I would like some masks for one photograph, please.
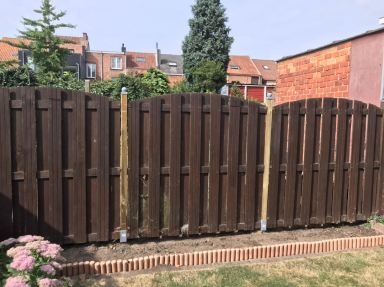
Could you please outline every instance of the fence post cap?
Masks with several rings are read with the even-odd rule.
[[[122,87],[121,92],[121,94],[127,94],[127,88],[126,87]]]

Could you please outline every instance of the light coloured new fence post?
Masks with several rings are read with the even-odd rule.
[[[127,89],[122,87],[121,96],[121,122],[120,145],[120,242],[127,242],[127,217],[128,195],[128,102]]]
[[[267,216],[268,198],[269,184],[270,162],[271,141],[272,119],[272,112],[274,100],[266,98],[265,103],[267,107],[267,111],[265,123],[265,132],[264,155],[264,161],[263,184],[262,196],[261,219],[261,231],[267,231]]]

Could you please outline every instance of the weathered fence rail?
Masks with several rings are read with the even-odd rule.
[[[258,103],[215,95],[187,94],[156,97],[127,103],[127,117],[121,117],[120,102],[85,93],[46,88],[0,88],[0,238],[28,233],[41,234],[57,242],[78,243],[118,239],[120,230],[126,230],[128,238],[169,236],[259,229],[266,209],[268,228],[314,225],[365,220],[371,215],[383,209],[384,152],[383,140],[384,134],[383,109],[360,102],[340,99],[314,99],[283,104],[273,108],[271,121],[266,121],[267,107]],[[265,155],[270,151],[269,181],[263,182]],[[126,118],[127,130],[121,132],[121,120]],[[270,141],[265,139],[268,129],[272,129]],[[121,142],[123,152],[120,159]],[[267,201],[267,209],[262,206]]]

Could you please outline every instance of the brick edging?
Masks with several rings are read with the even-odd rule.
[[[151,269],[160,265],[165,265],[179,267],[190,266],[209,265],[217,263],[226,263],[262,259],[287,257],[291,256],[317,254],[338,251],[351,250],[369,247],[384,246],[384,235],[378,236],[345,238],[333,239],[311,242],[298,242],[274,245],[238,248],[233,248],[191,252],[174,254],[158,255],[140,257],[127,260],[113,260],[96,262],[94,261],[76,262],[63,265],[62,275],[71,277],[84,274],[89,275],[108,274]]]

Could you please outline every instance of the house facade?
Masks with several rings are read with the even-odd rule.
[[[86,75],[86,51],[89,50],[89,43],[88,36],[85,32],[81,37],[64,36],[60,36],[60,38],[71,41],[73,43],[63,44],[63,48],[64,47],[70,50],[70,54],[67,58],[64,70],[71,71],[77,74],[79,79],[84,79]],[[33,66],[31,55],[30,51],[25,50],[0,42],[0,61],[4,61],[15,60],[21,65],[29,65]],[[26,43],[28,41],[18,38],[3,37],[2,40],[14,43],[19,43],[22,41]]]
[[[374,104],[379,106],[383,100],[384,80],[384,28],[380,28],[317,48],[312,50],[286,57],[278,61],[277,70],[278,77],[276,91],[276,102],[279,103],[309,98],[331,97],[352,99]]]
[[[231,55],[229,64],[227,70],[227,82],[229,89],[229,95],[231,95],[231,87],[236,83],[239,87],[241,92],[246,99],[256,100],[261,102],[265,100],[267,93],[274,93],[276,82],[276,62],[269,60],[264,60],[252,59],[248,56],[241,56]]]

